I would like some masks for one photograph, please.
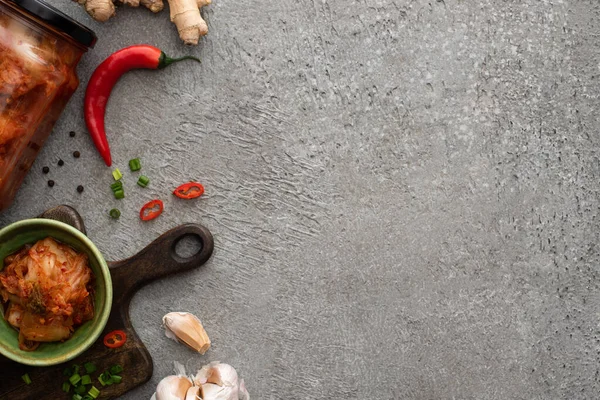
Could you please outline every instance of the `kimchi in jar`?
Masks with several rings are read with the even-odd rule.
[[[70,98],[80,84],[76,72],[77,64],[85,52],[95,44],[96,38],[93,32],[60,12],[41,0],[0,0],[0,210],[4,209],[12,202],[17,190],[33,163],[38,153]]]

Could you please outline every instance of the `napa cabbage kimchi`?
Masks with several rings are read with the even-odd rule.
[[[86,254],[76,252],[74,249],[51,238],[46,238],[7,257],[4,261],[4,267],[0,272],[0,298],[4,317],[11,326],[19,331],[19,345],[22,350],[31,351],[36,349],[41,342],[53,342],[64,341],[70,338],[75,328],[94,317],[93,296],[93,274],[90,268]]]

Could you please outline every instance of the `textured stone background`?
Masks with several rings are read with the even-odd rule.
[[[166,12],[155,16],[144,10],[119,9],[118,17],[104,25],[95,23],[71,0],[56,0],[56,6],[97,30],[100,41],[81,63],[82,89],[95,66],[110,53],[127,45],[146,41],[174,55],[188,53],[200,56],[204,64],[183,63],[160,72],[131,72],[117,85],[108,110],[108,125],[115,163],[125,171],[128,159],[139,155],[152,182],[147,190],[129,188],[125,201],[113,201],[108,185],[112,179],[84,131],[81,88],[75,95],[27,179],[14,205],[0,216],[0,226],[33,215],[61,202],[76,206],[86,219],[90,236],[110,260],[130,256],[167,229],[184,222],[201,222],[216,235],[216,254],[204,269],[149,285],[133,300],[133,322],[155,359],[154,379],[124,399],[148,399],[160,379],[171,372],[174,359],[195,367],[215,359],[233,364],[244,378],[254,399],[587,399],[598,398],[600,349],[598,280],[599,268],[599,156],[600,6],[596,0],[361,0],[318,0],[218,0],[203,12],[212,31],[197,49],[181,46]],[[201,358],[163,337],[160,317],[173,310],[190,310],[201,317],[215,345]],[[168,194],[176,184],[195,178],[206,184],[207,195],[200,201],[181,204]],[[144,201],[159,196],[166,199],[166,213],[155,222],[142,224],[135,215]],[[51,164],[56,187],[49,189],[40,168]],[[106,212],[116,205],[124,212],[119,222],[110,221]],[[69,156],[74,149],[83,152],[79,161]],[[81,182],[87,189],[81,196],[74,189]],[[67,162],[63,168],[54,167],[60,157]],[[126,172],[125,181],[132,186],[135,178]],[[70,129],[80,133],[75,140],[68,137]]]

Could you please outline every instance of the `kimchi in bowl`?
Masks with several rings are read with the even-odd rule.
[[[93,275],[93,289],[90,293],[93,298],[93,315],[92,319],[76,327],[69,338],[61,342],[53,342],[41,343],[34,351],[25,351],[20,349],[19,342],[19,333],[5,318],[5,308],[0,305],[0,354],[19,363],[34,366],[47,366],[63,363],[77,357],[89,348],[99,337],[107,324],[112,303],[112,284],[108,265],[94,244],[82,233],[71,226],[58,221],[46,219],[30,219],[14,223],[0,230],[0,272],[5,268],[4,264],[6,257],[11,255],[27,246],[49,237],[62,244],[67,245],[77,252],[87,255],[88,263]]]

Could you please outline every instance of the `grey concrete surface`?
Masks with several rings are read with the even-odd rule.
[[[211,32],[196,49],[181,46],[166,12],[155,16],[144,10],[119,9],[118,17],[103,25],[94,22],[71,0],[56,0],[56,6],[94,28],[101,39],[80,65],[82,87],[73,98],[11,208],[0,216],[0,225],[35,215],[49,206],[65,203],[78,207],[87,222],[89,235],[110,260],[133,255],[162,232],[183,222],[199,222],[209,227],[216,237],[216,252],[206,268],[144,287],[132,303],[133,323],[154,357],[155,373],[151,382],[122,398],[149,399],[158,381],[172,371],[172,361],[181,361],[193,369],[214,359],[233,364],[245,379],[253,399],[595,399],[600,397],[599,211],[600,4],[595,1],[506,0],[315,0],[217,0],[204,11]],[[140,71],[128,74],[114,91],[108,111],[107,125],[116,165],[127,171],[126,160],[139,155],[152,182],[148,190],[130,188],[125,201],[114,201],[107,187],[112,178],[85,133],[82,111],[83,88],[95,65],[120,47],[142,42],[159,46],[171,54],[196,54],[204,64],[182,63],[161,72]],[[204,322],[214,346],[205,356],[197,356],[163,337],[161,316],[179,310],[195,312]],[[170,197],[172,187],[193,178],[205,183],[207,191],[203,200],[181,204]],[[156,196],[166,200],[166,213],[153,223],[141,223],[136,216],[141,203]],[[56,187],[49,189],[40,169],[50,164]],[[116,205],[124,212],[119,222],[110,221],[106,212]],[[69,156],[74,149],[83,152],[79,161]],[[133,185],[135,177],[125,172],[125,183]],[[82,196],[74,191],[78,183],[86,186]],[[59,157],[67,162],[63,168],[54,167]],[[71,129],[80,133],[74,140],[67,136]]]

